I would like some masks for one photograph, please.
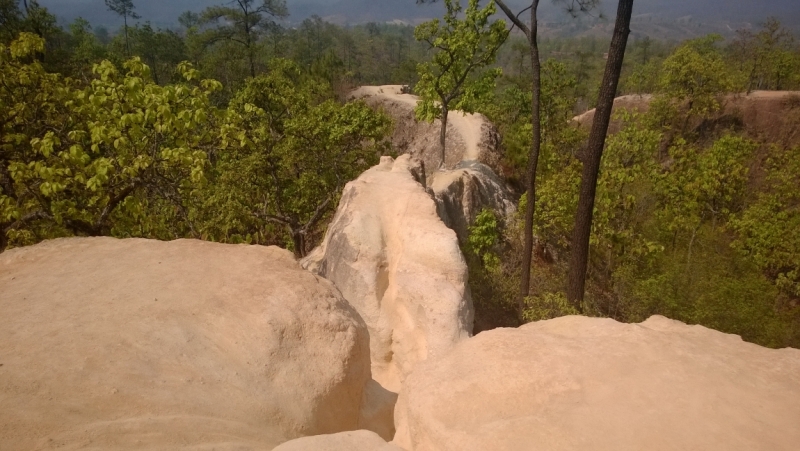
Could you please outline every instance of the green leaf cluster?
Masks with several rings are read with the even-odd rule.
[[[652,104],[653,119],[677,129],[675,122],[681,123],[680,132],[685,131],[689,118],[706,116],[719,110],[720,106],[718,99],[720,95],[731,91],[735,85],[735,79],[731,69],[725,62],[716,44],[723,39],[718,35],[710,35],[705,37],[687,41],[681,45],[661,64],[657,95]]]
[[[268,73],[250,80],[231,102],[221,128],[221,148],[213,170],[213,182],[202,208],[203,212],[217,212],[203,218],[202,232],[204,237],[220,241],[243,240],[259,242],[276,238],[300,255],[305,255],[324,220],[335,210],[343,185],[377,162],[386,145],[384,139],[391,127],[391,120],[382,113],[376,113],[361,102],[351,102],[343,105],[331,99],[324,82],[304,74],[296,64],[287,60],[274,60]],[[270,227],[272,236],[248,237],[248,230],[263,230]]]
[[[197,80],[197,71],[187,64],[179,68],[185,83],[161,87],[151,81],[149,68],[136,57],[125,63],[123,73],[108,61],[95,65],[91,81],[84,84],[46,72],[38,61],[29,62],[30,54],[43,50],[44,42],[34,35],[24,34],[8,47],[0,47],[1,69],[0,103],[11,107],[2,109],[2,143],[0,147],[0,204],[4,205],[0,228],[4,234],[26,228],[29,238],[66,234],[106,235],[116,231],[123,235],[151,235],[155,229],[168,233],[154,208],[185,208],[184,199],[203,182],[208,152],[216,140],[214,122],[219,115],[208,98],[221,88],[219,82]],[[138,215],[118,216],[121,205]]]
[[[494,81],[501,73],[499,68],[485,69],[495,61],[497,51],[508,35],[504,21],[500,20],[489,23],[490,19],[496,12],[496,7],[493,1],[481,10],[478,0],[469,0],[463,19],[459,18],[463,8],[458,0],[445,0],[446,14],[442,20],[436,19],[419,25],[415,30],[416,39],[427,44],[434,53],[431,62],[422,63],[418,66],[419,80],[414,89],[421,98],[416,110],[417,119],[430,121],[443,116],[447,111],[456,110],[471,113],[484,103],[494,88]]]
[[[473,225],[469,226],[468,246],[469,250],[479,257],[486,268],[496,268],[500,263],[497,255],[496,250],[501,240],[501,230],[500,230],[497,217],[493,211],[488,209],[482,209],[475,218]]]
[[[781,291],[794,298],[800,298],[800,231],[800,171],[800,148],[794,148],[787,151],[773,146],[766,164],[768,169],[765,189],[757,195],[756,199],[732,223],[732,227],[739,235],[733,246],[744,256],[753,262],[773,280]]]

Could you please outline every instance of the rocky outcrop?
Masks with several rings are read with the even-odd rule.
[[[752,139],[757,139],[763,142],[780,144],[787,148],[800,145],[800,129],[797,125],[800,121],[800,91],[755,91],[745,95],[728,96],[724,103],[724,114],[740,119],[742,127]]]
[[[395,161],[384,156],[379,165],[370,169],[345,187],[338,209],[321,246],[313,251],[302,263],[307,268],[333,282],[364,319],[369,329],[373,377],[385,388],[396,393],[402,381],[420,361],[444,355],[461,340],[470,336],[472,330],[473,312],[467,285],[467,268],[454,232],[446,227],[438,217],[434,200],[420,182],[424,172],[419,161],[405,154]]]
[[[395,434],[394,419],[394,409],[397,399],[397,393],[388,390],[376,381],[371,379],[364,388],[364,393],[358,425],[358,429],[368,430],[377,434],[385,440],[391,440]]]
[[[376,434],[368,431],[360,430],[358,431],[346,432],[335,434],[301,438],[282,444],[272,451],[403,451],[402,449],[386,442]]]
[[[614,133],[618,132],[620,127],[620,123],[613,120],[615,113],[622,110],[634,112],[639,112],[643,113],[649,110],[650,103],[654,96],[650,94],[630,94],[615,98],[612,109],[612,120],[609,126],[609,132]],[[591,109],[572,119],[583,128],[590,129],[594,119],[595,109]]]
[[[135,239],[75,238],[52,241],[0,254],[0,449],[141,449],[269,449],[287,440],[306,435],[352,430],[359,427],[361,404],[370,377],[367,326],[331,283],[302,270],[290,252],[272,247],[215,244],[191,240],[161,242]]]
[[[694,121],[691,126],[697,128],[712,128],[718,125],[727,130],[731,128],[743,130],[749,137],[763,142],[780,144],[787,148],[800,145],[800,129],[796,126],[800,119],[800,91],[754,91],[747,94],[732,94],[720,97],[721,110],[706,121]],[[613,113],[622,110],[644,112],[648,111],[653,95],[627,95],[615,98],[609,133],[615,133],[619,131],[621,124],[613,119]],[[572,119],[583,128],[590,129],[596,110],[592,109]]]
[[[516,210],[511,194],[500,179],[489,167],[477,162],[464,162],[453,170],[436,172],[429,177],[429,187],[435,198],[439,215],[445,224],[455,231],[462,245],[466,245],[469,234],[469,228],[481,210],[486,209],[492,210],[501,217],[510,217]]]
[[[529,324],[517,329],[494,329],[462,342],[444,358],[420,364],[405,382],[396,408],[397,433],[394,443],[410,451],[521,450],[525,449],[618,451],[623,450],[796,450],[800,441],[800,349],[771,350],[744,342],[738,337],[656,316],[640,324],[622,324],[609,319],[566,317]]]
[[[388,85],[384,86],[363,86],[350,93],[352,98],[363,100],[373,108],[382,110],[394,119],[394,127],[391,139],[393,149],[403,154],[408,154],[424,162],[426,169],[438,168],[441,161],[439,141],[441,123],[438,119],[432,123],[417,121],[414,110],[419,100],[417,96],[403,93],[401,85]],[[487,165],[499,174],[499,166],[503,152],[499,133],[494,125],[481,114],[464,114],[458,111],[452,111],[448,117],[445,159],[445,168],[450,169],[456,168],[462,161],[476,161]]]
[[[447,226],[456,231],[460,242],[465,244],[468,233],[468,228],[482,209],[491,209],[501,216],[509,216],[515,209],[512,194],[497,174],[501,173],[500,164],[503,152],[499,133],[494,125],[480,114],[463,114],[456,110],[449,114],[445,170],[437,171],[440,162],[439,137],[441,121],[430,123],[416,121],[414,109],[420,98],[402,92],[402,86],[383,86],[364,86],[352,92],[352,97],[362,99],[373,108],[383,110],[393,118],[395,125],[392,137],[392,145],[394,150],[421,160],[427,170],[427,185],[434,193],[440,216]]]

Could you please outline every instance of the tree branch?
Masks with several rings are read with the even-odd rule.
[[[313,227],[322,217],[328,205],[333,199],[333,194],[330,194],[324,202],[318,206],[311,218],[300,230],[301,234],[305,235],[311,227]],[[334,191],[338,192],[338,189]]]
[[[534,6],[532,5],[522,10],[519,14],[515,15],[509,7],[505,4],[503,0],[495,0],[495,2],[512,22],[516,26],[524,33],[529,40],[531,39],[531,31],[529,27],[523,22],[519,18],[519,16]]]
[[[141,180],[136,179],[110,200],[103,210],[100,216],[93,227],[99,231],[102,225],[113,210],[117,207],[119,203],[126,199],[138,186]]]
[[[36,220],[47,219],[52,219],[52,217],[47,213],[43,211],[35,211],[37,212],[30,213],[15,221],[8,225],[2,229],[2,233],[6,233],[10,231],[18,228],[24,225],[29,222]]]

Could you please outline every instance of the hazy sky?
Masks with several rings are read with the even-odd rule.
[[[771,16],[776,16],[791,28],[800,28],[800,0],[636,0],[634,4],[634,15],[653,14],[671,18],[676,18],[690,15],[697,20],[705,22],[716,21],[749,22],[756,24]],[[291,22],[299,22],[313,14],[349,22],[382,21],[397,19],[412,21],[439,16],[441,12],[441,5],[416,5],[414,0],[287,0]],[[225,3],[225,0],[133,0],[142,20],[148,20],[157,26],[169,26],[175,24],[180,13],[187,10],[199,11],[210,5]],[[80,16],[95,24],[102,24],[113,27],[121,23],[115,15],[107,11],[103,0],[40,0],[40,4],[47,7],[62,20],[69,21]],[[544,20],[567,19],[562,10],[564,6],[554,6],[552,0],[542,0],[540,10]],[[613,19],[616,3],[612,0],[601,0],[605,14]],[[529,0],[506,0],[510,5],[523,5],[530,4]]]

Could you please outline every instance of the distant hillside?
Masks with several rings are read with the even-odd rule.
[[[738,28],[754,27],[770,16],[778,17],[788,28],[800,30],[800,8],[797,0],[635,0],[633,33],[664,39],[682,39],[711,32],[729,34]],[[287,24],[298,23],[314,14],[339,25],[373,22],[401,21],[413,25],[442,14],[441,0],[435,5],[417,5],[415,0],[287,0],[290,12]],[[545,23],[543,33],[553,35],[606,34],[614,17],[616,1],[603,0],[600,9],[603,19],[598,19],[597,14],[578,20],[573,19],[564,10],[564,3],[554,3],[548,0],[540,2],[540,18]],[[118,17],[107,11],[103,0],[40,0],[41,4],[47,7],[64,23],[82,16],[94,24],[115,28],[122,24]],[[225,3],[227,0],[133,0],[142,19],[162,27],[176,26],[178,15],[187,10],[199,11],[210,5]],[[530,3],[525,0],[508,0],[509,4],[519,8]]]

